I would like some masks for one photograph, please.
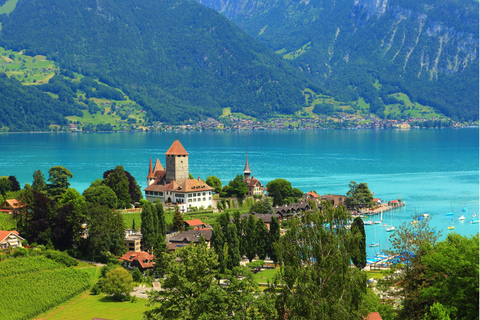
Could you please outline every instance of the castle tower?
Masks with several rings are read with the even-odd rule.
[[[166,156],[166,182],[167,184],[174,180],[179,184],[190,178],[189,177],[188,158],[188,154],[187,152],[179,141],[180,140],[175,140],[171,146],[165,154]]]
[[[250,180],[251,178],[251,171],[249,166],[248,157],[248,151],[246,157],[246,162],[244,170],[244,180]]]
[[[152,169],[152,160],[150,156],[149,174],[148,172],[147,179],[147,186],[149,186],[154,183],[155,179],[154,173]]]

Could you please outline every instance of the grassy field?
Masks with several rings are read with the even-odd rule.
[[[141,320],[143,316],[143,312],[149,309],[144,305],[148,300],[137,298],[137,302],[133,303],[129,302],[116,302],[111,299],[113,298],[103,295],[90,295],[88,291],[87,291],[82,294],[72,299],[60,306],[35,318],[35,319],[48,320],[66,320],[70,319],[81,320],[90,320],[96,317],[105,319],[126,320]]]
[[[311,42],[308,42],[308,43],[304,45],[300,48],[295,51],[285,54],[283,53],[287,51],[284,49],[278,51],[276,52],[282,54],[283,58],[287,60],[293,60],[306,53],[311,47]]]
[[[389,114],[397,115],[398,116],[403,109],[403,117],[424,118],[429,119],[433,117],[439,118],[444,117],[442,114],[436,113],[432,107],[422,105],[418,103],[412,103],[406,94],[400,93],[397,93],[390,95],[401,101],[403,101],[404,105],[400,104],[401,103],[386,106],[385,113],[388,117]]]
[[[254,275],[254,280],[258,283],[266,283],[269,281],[270,283],[273,282],[273,279],[280,269],[278,266],[277,268],[273,269],[268,269],[262,270],[262,271],[255,274]]]
[[[387,272],[379,270],[381,271],[365,271],[367,274],[367,279],[373,279],[371,278],[377,279],[381,279],[387,274],[385,273]]]

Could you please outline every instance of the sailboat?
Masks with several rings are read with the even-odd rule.
[[[463,215],[458,219],[461,220],[465,220],[465,217]]]
[[[374,228],[375,236],[375,241],[377,242],[373,242],[369,244],[369,247],[374,247],[379,246],[379,242],[377,241],[376,226],[374,226],[375,230]]]

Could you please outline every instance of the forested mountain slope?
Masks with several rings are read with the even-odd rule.
[[[97,77],[104,83],[120,89],[142,106],[150,119],[173,123],[204,115],[219,116],[223,107],[229,107],[235,111],[257,116],[272,112],[291,113],[301,108],[305,101],[301,92],[307,85],[301,73],[267,48],[247,35],[221,15],[192,1],[184,0],[139,0],[125,1],[103,0],[19,0],[14,10],[8,15],[1,15],[0,46],[17,51],[24,49],[27,55],[43,54],[59,63],[61,67],[89,76]]]
[[[353,101],[362,95],[371,105],[371,110],[381,114],[386,102],[379,98],[378,89],[373,85],[378,79],[386,92],[395,91],[399,88],[413,100],[435,107],[445,114],[460,119],[478,119],[479,25],[479,2],[474,0],[423,0],[419,1],[401,0],[282,0],[275,1],[254,0],[196,0],[204,5],[218,10],[248,33],[282,55],[319,85],[323,85],[341,99]]]

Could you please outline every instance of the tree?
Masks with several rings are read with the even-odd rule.
[[[215,192],[219,194],[222,190],[222,184],[221,180],[217,177],[213,175],[208,177],[207,178],[205,182],[206,182],[206,184],[215,189]]]
[[[173,219],[173,227],[174,231],[176,231],[180,232],[184,230],[184,227],[185,223],[183,217],[183,215],[181,214],[178,206],[175,206],[175,211]]]
[[[12,190],[11,189],[12,184],[10,180],[6,177],[1,177],[0,180],[0,194],[5,198],[6,193]]]
[[[362,183],[358,184],[352,180],[349,185],[349,190],[345,199],[345,205],[350,209],[357,209],[363,207],[371,207],[373,204],[373,196],[368,187],[366,183]]]
[[[245,224],[245,253],[250,263],[255,258],[256,254],[256,237],[255,218],[253,215],[249,215],[248,218],[247,222]]]
[[[243,176],[241,175],[237,175],[234,179],[230,181],[228,185],[228,189],[226,189],[226,191],[229,197],[236,197],[240,199],[243,199],[246,195],[248,193],[248,189],[246,184],[243,180]]]
[[[165,215],[162,203],[159,202],[154,205],[154,212],[157,216],[156,239],[154,250],[154,255],[156,259],[154,268],[155,272],[159,275],[163,275],[165,268],[164,260],[164,256],[167,252],[166,236],[167,228],[165,219]]]
[[[269,239],[268,234],[268,230],[263,220],[264,219],[257,219],[256,223],[255,224],[255,246],[256,252],[259,258],[259,259],[264,260],[266,256],[267,252],[267,248]]]
[[[366,238],[363,219],[356,217],[353,222],[351,226],[352,233],[357,233],[361,236],[359,236],[358,247],[354,243],[354,248],[352,248],[352,263],[360,269],[363,269],[366,265],[366,260],[367,256],[366,251]]]
[[[221,278],[218,269],[218,259],[214,251],[208,249],[204,241],[196,246],[187,246],[168,255],[165,274],[165,278],[160,278],[161,285],[163,290],[159,291],[152,291],[149,295],[148,305],[155,307],[145,312],[145,319],[224,319],[228,318],[241,319],[271,319],[277,316],[272,308],[274,304],[272,300],[264,301],[267,297],[271,299],[272,295],[260,295],[252,274],[246,267],[237,267],[226,275],[221,275],[229,285],[225,287],[220,282]]]
[[[15,191],[13,192],[19,191],[21,190],[20,185],[18,181],[15,176],[9,176],[8,178],[11,182],[11,191]]]
[[[38,170],[33,172],[33,178],[32,189],[38,192],[42,192],[46,191],[47,187],[44,176],[43,175],[41,171],[42,170]]]
[[[290,197],[294,197],[294,193],[290,182],[285,179],[277,179],[270,181],[267,185],[267,187],[269,195],[273,195],[274,196],[274,200],[273,204],[274,206],[279,205],[283,205],[285,199],[289,198]],[[281,197],[281,202],[280,200]]]
[[[116,301],[122,301],[129,300],[129,294],[133,289],[133,280],[132,275],[128,271],[120,267],[118,267],[107,272],[105,279],[103,279],[101,288],[103,292],[107,294],[111,294]]]
[[[132,199],[129,190],[129,183],[128,178],[123,167],[119,165],[112,171],[108,171],[104,173],[104,179],[103,184],[109,187],[113,190],[117,197],[117,204],[118,208],[127,207],[131,206]]]
[[[241,258],[240,251],[240,246],[238,237],[237,232],[237,228],[235,224],[231,223],[227,225],[226,234],[226,242],[228,246],[228,256],[226,266],[229,270],[233,270],[233,268],[239,266]]]
[[[224,255],[224,249],[226,242],[224,234],[222,229],[220,225],[218,223],[213,226],[211,242],[211,247],[215,250],[220,268],[220,272],[223,273],[225,272],[226,265],[227,264],[223,261],[226,260],[228,255],[228,250]]]
[[[69,178],[73,178],[73,174],[69,170],[64,167],[60,166],[55,166],[51,168],[50,167],[49,171],[49,180],[48,178],[49,183],[47,186],[47,191],[49,196],[56,200],[68,189],[70,185]]]
[[[391,255],[396,256],[400,263],[398,263],[390,268],[388,276],[379,281],[379,287],[388,295],[394,299],[403,299],[403,308],[400,313],[401,317],[407,315],[411,319],[420,319],[427,311],[428,303],[420,297],[421,293],[421,289],[425,283],[425,279],[426,265],[422,262],[427,248],[434,247],[441,234],[432,229],[429,225],[429,217],[425,218],[419,215],[412,216],[414,224],[405,222],[400,226],[396,227],[395,233],[390,236],[390,242],[393,249],[387,252]]]
[[[95,204],[101,205],[105,205],[111,209],[117,209],[117,197],[113,190],[107,186],[103,185],[98,186],[91,186],[84,191],[83,195],[86,201]]]
[[[344,206],[335,208],[327,203],[321,212],[317,211],[306,213],[302,218],[293,220],[292,226],[279,241],[276,248],[280,263],[279,279],[284,282],[278,301],[279,315],[284,315],[288,314],[288,318],[319,319],[357,319],[365,315],[360,309],[366,286],[366,276],[357,269],[350,267],[350,244],[355,236],[348,230],[341,226],[346,226],[351,216]],[[323,227],[329,223],[330,227]]]
[[[276,266],[278,259],[278,258],[274,248],[275,244],[279,241],[280,237],[280,225],[278,220],[276,217],[272,217],[270,225],[270,227],[268,239],[268,243],[266,252],[267,254],[274,263]]]
[[[154,214],[157,215],[156,210],[151,203],[148,203],[143,206],[141,216],[141,220],[142,242],[147,251],[151,252],[154,246],[157,239],[156,228],[157,227],[154,222]]]
[[[105,184],[114,190],[117,196],[121,195],[124,208],[125,207],[130,207],[130,204],[138,202],[143,198],[142,193],[140,187],[136,182],[135,178],[127,171],[121,166],[117,166],[114,170],[108,170],[103,174],[104,184]],[[111,187],[115,183],[120,183],[119,187]],[[111,180],[107,180],[108,176],[113,173],[116,174],[109,179]],[[127,177],[127,187],[125,183],[123,176]],[[128,193],[129,197],[125,194]]]
[[[274,210],[268,198],[263,198],[262,200],[254,202],[250,209],[250,213],[267,214],[273,214],[274,212]]]

